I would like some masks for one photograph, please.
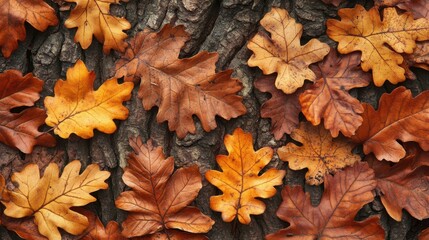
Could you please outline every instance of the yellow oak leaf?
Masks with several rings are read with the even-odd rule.
[[[71,207],[82,206],[97,200],[89,194],[100,189],[105,189],[109,186],[104,182],[111,174],[107,171],[100,171],[97,164],[90,164],[80,175],[81,164],[79,160],[75,160],[66,165],[60,177],[58,164],[50,163],[45,170],[43,177],[40,177],[40,172],[37,164],[29,164],[20,172],[13,173],[11,180],[19,186],[16,189],[8,192],[9,201],[2,201],[6,208],[3,213],[9,217],[20,218],[34,216],[34,221],[38,228],[39,232],[50,240],[57,239],[62,239],[58,227],[63,229],[67,232],[74,235],[80,234],[87,228],[89,223],[87,217],[70,209]]]
[[[78,60],[74,67],[67,70],[67,80],[58,80],[54,89],[55,97],[45,97],[44,103],[48,116],[45,121],[48,126],[54,127],[54,133],[63,138],[67,138],[73,133],[85,139],[93,137],[93,129],[95,128],[104,133],[112,133],[117,129],[113,119],[125,120],[128,116],[128,109],[122,105],[122,102],[130,99],[133,86],[133,82],[126,82],[119,85],[117,79],[113,78],[106,81],[100,86],[98,90],[94,91],[93,86],[95,78],[95,74],[92,70],[90,73],[82,61]]]
[[[294,92],[303,85],[305,80],[314,81],[316,77],[314,73],[309,67],[310,64],[320,61],[329,53],[330,49],[328,45],[312,38],[307,44],[301,47],[300,40],[303,30],[301,24],[295,22],[295,20],[289,16],[286,10],[278,8],[273,8],[263,18],[260,23],[267,31],[271,33],[271,38],[264,33],[259,33],[250,40],[247,47],[254,52],[248,61],[248,65],[252,67],[258,66],[262,70],[265,75],[271,74],[277,72],[278,74],[276,79],[275,86],[286,94],[290,94]]]

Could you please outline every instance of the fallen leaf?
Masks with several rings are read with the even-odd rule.
[[[341,137],[334,139],[331,137],[330,133],[321,126],[320,125],[316,127],[307,122],[301,122],[300,127],[293,132],[290,137],[303,145],[299,146],[291,142],[277,150],[280,159],[289,163],[289,168],[297,171],[308,167],[308,171],[306,174],[306,182],[311,185],[318,185],[323,183],[325,174],[332,174],[345,167],[360,161],[359,155],[351,153],[355,145],[349,142],[345,139]]]
[[[366,163],[357,163],[352,167],[348,167],[343,171],[339,172],[333,176],[326,175],[324,191],[319,206],[312,206],[309,193],[304,193],[302,186],[285,186],[282,192],[283,201],[277,211],[277,216],[284,221],[289,222],[290,226],[275,233],[266,236],[267,240],[295,238],[293,239],[358,239],[377,240],[384,239],[384,231],[379,224],[379,216],[373,216],[357,223],[354,219],[359,210],[366,204],[372,202],[374,198],[373,190],[376,185],[373,172]]]
[[[340,131],[343,135],[348,137],[352,136],[363,121],[362,117],[359,115],[363,113],[363,107],[359,101],[348,93],[349,89],[367,86],[371,81],[371,75],[362,71],[360,67],[360,53],[354,53],[340,56],[336,52],[333,48],[324,61],[313,66],[311,68],[316,74],[316,80],[314,84],[309,86],[300,96],[299,100],[302,107],[302,111],[307,120],[314,125],[319,125],[323,117],[324,121],[324,127],[330,131],[333,137],[337,137]]]
[[[364,71],[368,71],[372,68],[373,79],[376,86],[382,86],[386,80],[396,84],[405,80],[405,69],[399,66],[404,60],[401,53],[411,54],[416,46],[416,41],[423,41],[429,39],[429,20],[422,18],[415,21],[410,13],[398,14],[395,8],[386,8],[383,12],[383,22],[380,18],[380,14],[375,7],[367,11],[360,5],[356,5],[354,9],[340,9],[338,13],[342,21],[331,19],[327,20],[327,33],[330,38],[338,42],[338,51],[344,54],[356,51],[362,51],[361,66]]]
[[[329,50],[329,46],[325,43],[323,43],[316,39],[312,39],[302,47],[300,41],[302,34],[302,25],[295,22],[295,19],[291,18],[286,10],[278,8],[272,8],[262,19],[260,23],[271,35],[271,39],[267,34],[260,32],[251,39],[247,46],[254,54],[248,59],[248,65],[252,67],[259,67],[265,75],[271,74],[277,72],[277,77],[275,82],[275,86],[287,94],[291,94],[304,85],[304,80],[314,81],[316,76],[308,66],[311,64],[322,60],[324,56],[328,54]]]
[[[0,201],[8,201],[9,199],[7,195],[6,186],[6,182],[4,177],[2,176],[4,175],[0,175]],[[1,225],[1,220],[0,223]]]
[[[293,130],[297,128],[299,124],[299,115],[301,111],[301,107],[299,103],[298,97],[302,92],[302,88],[298,89],[297,91],[292,94],[286,94],[280,90],[275,87],[274,83],[276,76],[274,75],[270,75],[268,76],[263,76],[258,79],[254,82],[254,86],[261,92],[268,92],[271,94],[271,98],[262,104],[260,111],[261,111],[261,117],[271,119],[271,132],[273,132],[276,140],[280,140],[284,134],[290,134]]]
[[[337,7],[343,2],[346,0],[321,0],[326,4],[331,4]]]
[[[93,218],[95,223],[93,227],[89,233],[81,238],[83,240],[125,240],[126,238],[121,235],[121,231],[118,223],[114,221],[109,221],[105,228],[103,224],[98,217],[96,217],[94,213],[91,212]],[[88,220],[89,218],[87,214],[84,215],[88,217]]]
[[[415,19],[420,18],[426,17],[426,19],[429,15],[429,1],[425,0],[375,0],[374,2],[377,7],[384,6],[392,7],[396,6],[404,10],[412,13]]]
[[[165,158],[162,147],[153,147],[152,141],[148,141],[147,144],[143,144],[141,138],[139,137],[135,139],[130,139],[130,145],[135,151],[128,156],[128,166],[124,169],[123,182],[133,190],[122,192],[116,200],[115,204],[118,208],[129,212],[128,216],[122,224],[123,229],[122,234],[128,238],[146,235],[166,231],[170,229],[178,229],[186,232],[195,233],[206,233],[211,229],[214,222],[211,218],[205,215],[197,208],[188,205],[193,202],[202,186],[200,173],[196,165],[190,167],[177,169],[173,175],[174,165],[173,157]],[[158,237],[162,240],[166,237]],[[174,239],[178,238],[171,236]]]
[[[93,86],[95,78],[95,74],[92,70],[90,73],[82,61],[78,60],[73,68],[67,69],[67,78],[65,81],[60,79],[56,82],[54,90],[55,97],[46,97],[44,101],[48,116],[45,121],[48,126],[54,127],[54,133],[63,138],[67,138],[73,133],[83,138],[87,139],[93,137],[93,129],[95,128],[102,132],[110,134],[116,130],[116,126],[113,119],[125,120],[128,116],[128,109],[122,105],[122,102],[130,99],[133,87],[133,83],[127,82],[119,85],[116,78],[109,79],[102,84],[98,90],[94,91]]]
[[[26,32],[24,23],[27,22],[36,29],[40,31],[45,31],[50,26],[54,26],[58,24],[58,20],[56,16],[55,10],[42,0],[0,0],[0,45],[2,53],[5,58],[9,58],[11,54],[18,46],[18,41],[23,41],[26,36]]]
[[[45,237],[39,233],[37,226],[34,222],[34,221],[33,217],[19,218],[21,219],[7,217],[3,213],[1,216],[1,224],[9,230],[14,231],[17,235],[23,239],[30,240],[45,240],[49,239]]]
[[[88,225],[88,221],[86,217],[70,209],[71,207],[84,205],[97,200],[88,193],[109,187],[104,181],[111,175],[108,171],[100,171],[97,164],[93,164],[89,165],[82,174],[78,175],[82,165],[77,159],[66,165],[61,176],[59,176],[59,169],[57,164],[51,163],[45,170],[43,177],[40,177],[39,169],[36,164],[29,164],[20,172],[15,172],[10,179],[19,186],[13,191],[8,191],[10,201],[1,201],[6,208],[3,213],[8,217],[19,218],[34,216],[34,221],[38,227],[40,233],[50,239],[61,239],[61,235],[58,229],[58,226],[71,234],[76,235],[84,231]]]
[[[421,232],[418,236],[418,239],[421,240],[425,240],[429,239],[429,228],[427,228]]]
[[[52,135],[38,131],[38,128],[44,123],[46,116],[45,111],[35,107],[31,107],[40,98],[39,92],[42,91],[43,81],[35,77],[30,73],[23,76],[18,70],[8,70],[0,74],[0,142],[4,143],[7,145],[18,149],[26,154],[31,153],[35,145],[47,146],[52,147],[56,142]],[[30,107],[16,113],[11,110],[22,107]]]
[[[411,91],[403,87],[398,87],[389,94],[383,94],[380,99],[377,112],[370,104],[363,104],[364,108],[364,112],[362,116],[364,120],[362,124],[351,139],[357,143],[363,143],[363,150],[365,154],[374,153],[377,159],[398,162],[401,158],[405,157],[405,150],[397,140],[404,142],[414,141],[419,143],[420,147],[425,151],[429,150],[429,125],[425,123],[429,122],[429,91],[425,91],[413,98]]]
[[[283,170],[278,170],[274,168],[269,169],[259,176],[259,172],[271,161],[273,154],[273,150],[269,147],[262,148],[255,152],[253,145],[252,134],[243,132],[242,128],[237,128],[232,135],[226,135],[224,140],[225,146],[230,155],[217,155],[216,160],[220,167],[224,171],[208,170],[205,175],[206,180],[221,190],[224,194],[210,197],[210,208],[215,211],[221,212],[223,221],[230,222],[237,218],[240,223],[247,224],[251,222],[250,214],[259,215],[265,211],[266,205],[261,201],[256,198],[270,198],[276,194],[276,190],[274,186],[281,185],[286,172]]]
[[[87,49],[91,45],[93,34],[99,42],[103,43],[103,53],[108,54],[112,48],[123,53],[127,45],[124,39],[128,37],[123,31],[131,28],[131,24],[124,18],[117,17],[110,14],[109,10],[112,3],[118,4],[121,0],[65,0],[69,2],[77,3],[75,7],[71,12],[69,17],[64,24],[67,28],[78,28],[74,40],[79,43],[83,49]]]
[[[417,43],[416,47],[413,53],[404,56],[407,64],[408,66],[421,68],[426,70],[429,71],[429,41],[423,41],[425,42],[421,42]]]
[[[208,238],[202,234],[194,234],[181,231],[168,229],[163,232],[160,232],[139,238],[139,240],[189,240],[208,240]]]

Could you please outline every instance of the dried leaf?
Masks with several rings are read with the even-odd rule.
[[[6,207],[4,214],[10,217],[19,218],[30,216],[34,216],[34,221],[38,227],[40,233],[50,239],[61,239],[61,235],[57,227],[63,228],[66,232],[76,235],[84,231],[88,225],[88,221],[86,217],[70,209],[71,207],[84,205],[97,200],[88,193],[109,187],[104,181],[111,175],[108,171],[100,171],[97,164],[93,164],[89,165],[82,174],[78,175],[82,164],[77,160],[75,160],[66,165],[61,176],[59,176],[59,169],[57,164],[51,164],[45,169],[44,176],[40,177],[39,169],[36,164],[29,164],[20,172],[15,172],[10,179],[19,186],[13,191],[9,191],[10,202],[1,201]]]
[[[113,3],[118,4],[121,0],[65,0],[68,2],[72,2],[76,3],[76,7],[71,11],[70,16],[64,23],[67,28],[78,28],[74,40],[79,43],[83,49],[87,49],[92,44],[92,36],[94,35],[97,40],[103,44],[103,51],[106,55],[112,49],[124,52],[127,45],[123,40],[128,37],[123,31],[131,28],[131,24],[124,18],[116,17],[109,13],[110,5]]]
[[[14,147],[25,153],[31,153],[35,145],[47,146],[51,147],[55,145],[56,141],[52,136],[46,133],[39,132],[38,129],[45,121],[46,115],[45,111],[36,107],[32,107],[39,98],[39,93],[42,89],[43,81],[35,77],[30,73],[23,76],[18,70],[8,70],[0,74],[0,142],[4,143],[10,147]],[[21,107],[30,107],[18,113],[10,111]]]
[[[298,97],[302,92],[302,88],[298,89],[297,91],[292,94],[286,94],[279,90],[275,87],[274,83],[276,76],[274,75],[267,76],[263,76],[255,81],[254,85],[259,91],[264,92],[269,92],[272,97],[261,105],[261,117],[266,118],[271,118],[271,130],[274,134],[276,140],[280,140],[285,133],[290,134],[293,130],[297,128],[299,124],[299,114],[301,111],[301,107],[299,104]]]
[[[429,15],[429,1],[425,0],[374,0],[375,5],[378,6],[386,6],[391,7],[396,6],[404,10],[412,13],[415,19],[420,18],[426,17],[426,19]]]
[[[89,233],[81,238],[83,240],[125,240],[126,238],[121,235],[121,231],[118,223],[114,221],[109,221],[105,228],[103,224],[98,217],[96,217],[91,211],[92,217],[93,217],[95,222],[94,226]],[[87,214],[84,215],[89,218]]]
[[[113,78],[106,81],[100,86],[98,90],[94,91],[93,86],[95,78],[95,74],[92,70],[90,73],[82,61],[78,60],[73,68],[67,69],[67,80],[58,80],[55,85],[54,91],[55,97],[46,97],[44,103],[47,110],[47,115],[46,124],[50,126],[54,127],[54,132],[63,138],[67,138],[73,133],[83,138],[87,139],[93,137],[93,129],[95,128],[104,133],[112,133],[117,129],[113,119],[125,120],[128,116],[128,109],[122,105],[122,102],[130,99],[133,87],[133,83],[127,82],[119,85],[117,79]]]
[[[421,240],[425,240],[429,239],[429,228],[427,228],[421,232],[418,236],[418,239]]]
[[[130,139],[130,144],[134,152],[129,155],[128,162],[128,167],[124,168],[123,182],[133,190],[121,193],[115,202],[116,206],[121,209],[129,212],[127,218],[122,224],[123,229],[122,234],[126,237],[134,237],[152,234],[169,229],[177,229],[192,233],[206,233],[211,229],[214,222],[211,218],[205,215],[196,207],[188,206],[196,197],[202,186],[200,173],[197,166],[177,169],[173,175],[174,161],[172,157],[165,158],[161,147],[154,147],[150,141],[143,145],[141,138],[135,139]],[[156,239],[156,237],[151,237],[148,239]],[[159,237],[161,240],[165,237]]]
[[[368,11],[359,5],[352,9],[340,9],[338,13],[342,21],[331,19],[327,20],[327,33],[329,37],[338,42],[338,51],[344,54],[356,51],[362,51],[362,62],[361,66],[364,71],[368,71],[372,68],[374,82],[376,86],[382,86],[386,80],[396,84],[405,80],[405,69],[399,66],[404,60],[401,53],[411,54],[416,46],[416,41],[423,41],[429,39],[429,20],[425,19],[414,20],[411,13],[398,14],[395,8],[386,8],[383,12],[383,21],[381,21],[377,8],[372,8]]]
[[[276,72],[278,73],[275,86],[287,94],[291,94],[304,85],[304,80],[314,81],[316,76],[308,66],[311,64],[322,60],[324,56],[328,54],[329,50],[329,46],[316,39],[312,39],[305,45],[301,47],[300,40],[302,33],[302,25],[295,22],[295,19],[291,18],[286,10],[278,8],[272,8],[263,18],[260,23],[267,31],[271,33],[271,38],[266,34],[261,32],[254,36],[249,42],[247,47],[254,52],[248,61],[248,65],[252,67],[259,67],[265,75],[271,74]]]
[[[1,216],[1,224],[7,228],[8,230],[13,231],[20,237],[27,240],[45,240],[49,239],[45,237],[39,233],[37,226],[34,222],[34,221],[33,217],[19,218],[21,219],[12,218],[8,217],[3,214]]]
[[[24,23],[27,22],[36,29],[40,31],[45,31],[50,26],[54,26],[58,24],[58,20],[55,13],[55,10],[42,0],[0,0],[0,46],[2,53],[5,58],[9,58],[11,54],[18,46],[18,40],[23,41],[26,36],[26,32]]]
[[[138,239],[141,240],[190,240],[207,240],[209,239],[202,234],[194,234],[181,231],[168,229],[163,232],[158,232],[154,234],[140,238]]]
[[[303,113],[307,120],[314,125],[319,125],[323,117],[325,129],[330,130],[332,136],[336,138],[341,130],[343,135],[348,137],[352,136],[363,121],[362,117],[359,115],[363,113],[363,108],[360,102],[349,94],[348,90],[355,88],[367,86],[371,80],[371,75],[362,71],[360,67],[360,53],[355,53],[342,56],[337,55],[335,50],[331,49],[330,54],[321,62],[311,68],[316,74],[316,80],[314,84],[307,88],[299,98]]]
[[[359,155],[351,153],[355,145],[340,137],[341,138],[332,139],[330,133],[321,126],[314,127],[309,122],[301,122],[300,127],[293,132],[291,136],[294,140],[302,143],[302,146],[298,146],[293,143],[289,143],[285,146],[278,149],[278,154],[280,159],[289,163],[289,168],[297,171],[308,167],[308,171],[306,174],[306,183],[313,185],[318,185],[323,183],[325,175],[329,173],[332,174],[345,167],[351,165],[356,162],[360,161]]]
[[[207,171],[205,177],[212,184],[221,190],[224,194],[210,197],[210,208],[215,211],[221,212],[223,221],[230,222],[237,218],[242,224],[249,224],[251,220],[250,214],[259,215],[263,213],[266,207],[264,203],[256,198],[270,198],[276,194],[275,186],[282,184],[282,180],[286,172],[283,170],[278,170],[274,168],[269,169],[261,175],[258,173],[271,161],[273,154],[273,150],[269,147],[262,148],[255,152],[253,148],[252,134],[243,132],[242,128],[237,128],[232,135],[226,135],[224,140],[225,146],[230,155],[217,155],[216,160],[223,172],[212,170]]]
[[[311,205],[310,194],[304,193],[301,186],[285,186],[282,192],[283,201],[277,212],[277,216],[281,219],[290,223],[290,226],[275,233],[266,236],[267,240],[296,238],[297,239],[333,239],[337,238],[346,239],[358,239],[375,240],[384,239],[384,231],[379,224],[379,216],[373,216],[357,223],[354,219],[359,210],[366,204],[373,201],[374,197],[372,191],[376,185],[373,172],[366,163],[356,163],[353,167],[349,167],[333,176],[328,175],[326,176],[324,192],[322,196],[320,204],[316,207]]]
[[[397,162],[405,156],[405,150],[397,140],[404,142],[414,141],[419,143],[420,147],[425,151],[429,150],[429,126],[427,123],[429,120],[429,91],[425,91],[413,98],[411,91],[403,87],[398,87],[389,94],[383,94],[380,99],[379,106],[377,112],[370,104],[363,104],[364,108],[364,112],[362,116],[364,120],[362,124],[356,132],[356,135],[352,136],[353,141],[359,143],[363,143],[363,150],[365,154],[374,153],[377,159],[381,160],[384,159],[388,161]]]

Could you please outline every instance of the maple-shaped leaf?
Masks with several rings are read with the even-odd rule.
[[[303,113],[307,120],[314,125],[319,125],[323,117],[325,129],[330,130],[332,136],[337,137],[340,131],[347,137],[354,135],[355,131],[361,124],[363,120],[360,114],[363,113],[363,107],[359,101],[348,93],[349,89],[367,86],[371,81],[371,75],[362,71],[360,67],[360,53],[355,53],[342,56],[337,55],[336,50],[332,49],[326,58],[325,56],[324,61],[310,67],[316,74],[316,81],[301,94],[299,98]]]
[[[382,161],[378,161],[373,155],[369,155],[366,159],[369,163],[370,167],[374,169],[377,182],[377,188],[382,202],[386,210],[391,217],[397,221],[401,221],[402,217],[402,209],[406,210],[415,218],[421,220],[429,217],[429,152],[423,152],[415,143],[407,145],[408,155],[396,164],[391,166],[390,162]]]
[[[294,92],[303,85],[305,80],[314,81],[316,76],[308,66],[311,64],[322,60],[324,56],[328,54],[329,50],[329,46],[325,43],[323,43],[316,39],[312,39],[302,47],[300,41],[302,34],[302,25],[296,22],[291,18],[286,10],[278,8],[273,8],[261,19],[260,24],[271,34],[271,38],[266,34],[261,32],[254,36],[249,42],[247,46],[254,54],[248,59],[248,65],[252,67],[259,67],[265,75],[271,74],[277,72],[277,77],[275,83],[276,87],[285,93],[289,94]]]
[[[411,54],[416,46],[416,41],[423,41],[429,39],[429,20],[423,18],[414,20],[411,13],[398,14],[395,8],[386,8],[383,12],[383,21],[381,20],[379,12],[375,7],[367,11],[361,5],[357,5],[353,9],[340,9],[338,13],[342,21],[331,19],[327,20],[327,33],[330,38],[338,42],[338,51],[344,54],[356,51],[362,51],[361,66],[364,71],[368,71],[372,68],[373,80],[376,86],[382,86],[386,80],[396,84],[405,80],[405,69],[399,66],[404,60],[401,53]]]
[[[210,197],[210,208],[215,211],[221,212],[223,221],[230,222],[237,218],[242,224],[249,224],[251,220],[250,215],[260,215],[265,211],[266,205],[261,201],[256,198],[270,198],[276,194],[275,186],[282,184],[282,180],[286,172],[283,170],[278,170],[274,168],[269,169],[259,176],[260,172],[271,160],[273,155],[273,150],[269,147],[265,147],[260,149],[255,152],[253,145],[252,134],[244,132],[241,128],[237,128],[232,135],[226,135],[224,140],[225,146],[230,155],[217,155],[216,160],[223,172],[212,170],[208,170],[205,175],[206,179],[212,184],[221,190],[224,194]]]
[[[50,134],[39,132],[38,129],[45,121],[46,115],[45,111],[41,109],[32,106],[40,97],[39,93],[42,89],[43,81],[35,77],[30,73],[23,76],[18,70],[8,70],[0,74],[0,142],[4,143],[9,146],[14,147],[25,153],[31,153],[35,145],[47,146],[51,147],[55,145],[56,141]],[[19,112],[13,112],[12,110],[21,107],[30,107]]]
[[[90,211],[85,210],[81,212],[85,214],[85,215],[90,221],[94,221],[93,226],[91,226],[92,229],[86,235],[79,239],[84,240],[125,240],[126,238],[121,235],[121,231],[118,223],[114,221],[109,221],[105,228],[103,224],[100,220],[95,214]]]
[[[108,54],[112,48],[113,49],[122,52],[124,51],[127,45],[124,39],[128,36],[123,31],[131,28],[131,24],[124,18],[116,17],[109,13],[111,3],[119,4],[120,0],[65,0],[68,2],[72,2],[76,3],[76,7],[71,11],[70,16],[64,23],[67,28],[78,28],[74,40],[79,43],[83,49],[87,49],[91,45],[93,34],[99,42],[103,43],[103,53]]]
[[[341,137],[334,139],[332,138],[330,133],[320,125],[316,127],[307,122],[301,122],[300,127],[292,132],[291,137],[296,141],[300,142],[303,146],[299,146],[291,142],[284,146],[278,149],[278,154],[280,159],[289,163],[289,168],[297,171],[308,167],[308,171],[306,174],[306,183],[313,185],[320,185],[324,180],[324,176],[329,173],[333,174],[340,169],[353,164],[354,163],[360,161],[359,155],[352,153],[352,149],[356,146],[354,144]]]
[[[333,176],[329,175],[325,177],[324,191],[319,206],[312,206],[309,193],[305,193],[301,186],[285,186],[282,192],[283,201],[280,206],[277,212],[277,216],[281,219],[290,223],[290,226],[275,233],[266,236],[267,240],[287,239],[291,238],[298,239],[356,239],[377,240],[384,239],[384,231],[379,224],[379,216],[373,216],[357,223],[354,219],[359,210],[366,204],[373,201],[374,197],[373,190],[376,185],[373,172],[366,163],[356,163],[353,167],[349,167]]]
[[[55,10],[42,0],[0,0],[0,46],[2,53],[5,58],[9,58],[11,54],[18,46],[18,40],[23,41],[26,36],[26,32],[24,23],[27,22],[36,29],[40,31],[45,31],[50,26],[58,25],[58,20],[55,13]]]
[[[34,216],[34,221],[38,227],[40,233],[50,239],[61,239],[61,235],[58,228],[62,228],[67,232],[75,235],[84,231],[88,225],[88,219],[84,216],[70,209],[71,207],[82,206],[97,200],[89,194],[100,189],[105,189],[109,186],[104,182],[111,174],[107,171],[100,171],[98,165],[94,164],[89,165],[80,175],[81,164],[78,160],[74,160],[65,166],[65,167],[60,177],[58,164],[53,163],[49,164],[45,170],[43,177],[40,177],[39,167],[35,164],[28,164],[22,171],[13,173],[11,180],[19,186],[13,191],[8,191],[9,201],[2,201],[6,208],[3,213],[7,216],[15,218],[21,218],[29,216]]]
[[[413,98],[411,91],[403,87],[398,87],[389,94],[383,94],[380,99],[377,111],[370,104],[363,104],[364,108],[364,112],[362,116],[364,120],[362,124],[357,130],[355,135],[351,137],[354,142],[363,143],[363,150],[365,154],[374,153],[377,159],[398,162],[401,158],[405,157],[405,151],[403,147],[397,140],[404,142],[414,141],[419,143],[420,147],[425,151],[429,150],[429,125],[426,123],[429,122],[429,91],[425,91]]]
[[[154,147],[150,140],[144,145],[140,137],[134,139],[130,139],[130,145],[135,151],[129,155],[128,164],[124,171],[123,182],[133,190],[122,192],[116,200],[115,203],[118,208],[129,212],[128,216],[122,224],[123,229],[122,234],[126,237],[133,237],[154,234],[160,239],[176,239],[182,235],[182,231],[193,233],[206,233],[211,229],[214,222],[211,218],[205,215],[196,207],[188,206],[196,197],[202,186],[200,173],[196,165],[176,170],[173,175],[174,165],[174,159],[171,157],[165,158],[162,147]],[[175,229],[183,230],[181,231],[171,231]],[[151,235],[150,240],[156,237]]]
[[[240,96],[236,95],[242,88],[241,82],[237,79],[231,78],[232,70],[228,70],[216,73],[215,70],[218,57],[217,53],[200,52],[192,58],[178,59],[180,50],[189,37],[182,26],[173,27],[166,25],[157,33],[146,31],[140,32],[132,39],[124,55],[116,64],[116,77],[124,77],[126,81],[141,80],[138,95],[142,100],[144,108],[148,110],[155,106],[159,107],[157,118],[158,123],[167,121],[170,131],[176,131],[178,138],[184,138],[188,133],[195,133],[196,128],[193,119],[193,114],[200,119],[204,131],[214,130],[217,126],[215,118],[216,115],[228,120],[246,113],[246,109]]]
[[[67,138],[73,133],[83,138],[87,139],[93,137],[93,129],[95,128],[104,133],[112,133],[117,129],[113,119],[125,120],[128,116],[128,109],[121,103],[130,99],[133,87],[133,83],[129,82],[119,84],[116,77],[105,81],[95,92],[93,88],[95,77],[94,71],[89,72],[84,63],[79,59],[73,67],[67,70],[67,76],[66,80],[58,80],[55,85],[54,89],[55,97],[45,97],[44,103],[47,113],[46,124],[53,127],[56,134],[63,138]]]
[[[261,117],[266,118],[271,118],[271,132],[273,132],[275,139],[278,140],[282,138],[285,133],[290,134],[293,130],[297,128],[299,124],[299,114],[301,111],[301,107],[299,103],[298,97],[302,92],[302,88],[298,89],[297,91],[292,94],[286,94],[282,91],[276,88],[274,83],[276,78],[276,75],[271,75],[267,76],[263,76],[258,79],[254,82],[254,86],[261,92],[268,92],[271,94],[271,98],[262,104],[261,109]]]

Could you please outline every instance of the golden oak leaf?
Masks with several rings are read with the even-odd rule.
[[[130,99],[133,87],[133,83],[127,82],[119,85],[117,79],[113,78],[106,81],[94,92],[93,86],[95,78],[95,74],[92,70],[90,73],[82,61],[78,60],[73,68],[67,69],[67,77],[65,81],[60,79],[56,82],[54,90],[55,97],[46,97],[44,101],[48,116],[45,121],[47,125],[54,127],[54,132],[63,138],[67,138],[73,133],[85,139],[93,137],[93,129],[95,128],[104,133],[112,133],[117,129],[113,119],[125,120],[128,116],[128,109],[121,103]]]
[[[332,49],[324,61],[313,66],[311,68],[316,74],[317,80],[300,95],[299,100],[302,107],[302,111],[307,120],[314,125],[319,125],[323,117],[325,129],[330,130],[332,136],[337,137],[340,131],[347,137],[354,135],[355,131],[361,124],[363,120],[360,114],[363,113],[363,107],[359,101],[348,93],[349,89],[367,86],[371,81],[371,75],[362,71],[360,67],[360,53],[355,53],[342,56],[338,56],[335,50]]]
[[[32,107],[39,98],[39,93],[42,89],[43,81],[35,77],[30,73],[23,76],[18,70],[8,70],[0,74],[0,142],[4,143],[9,146],[14,147],[25,153],[31,153],[35,145],[39,145],[53,147],[56,142],[52,135],[45,133],[39,132],[38,129],[44,122],[46,117],[45,111],[36,107]],[[31,107],[23,110],[19,112],[12,112],[12,110],[21,107]]]
[[[363,143],[363,150],[365,154],[373,153],[377,159],[398,162],[401,158],[405,157],[405,151],[403,147],[397,140],[397,139],[403,142],[416,141],[424,151],[429,151],[429,125],[426,123],[429,122],[429,91],[425,91],[413,98],[411,91],[403,87],[398,87],[389,94],[383,94],[380,99],[377,112],[370,104],[363,104],[364,108],[364,112],[362,116],[364,120],[354,136],[352,136],[352,140],[358,143]]]
[[[373,172],[366,163],[357,163],[352,167],[348,167],[343,171],[339,172],[333,176],[327,175],[325,181],[323,194],[319,205],[314,207],[311,203],[310,194],[304,192],[301,186],[285,186],[282,192],[283,201],[277,211],[277,216],[283,220],[289,222],[290,226],[275,233],[266,236],[266,240],[290,239],[356,239],[377,240],[384,239],[385,232],[379,224],[379,216],[373,216],[358,222],[354,220],[358,212],[364,205],[373,201],[374,197],[373,191],[376,186]]]
[[[204,131],[210,131],[216,128],[216,115],[228,120],[244,114],[246,110],[241,97],[235,94],[243,87],[238,79],[231,78],[232,70],[215,73],[215,64],[218,58],[218,53],[201,52],[191,58],[178,59],[180,50],[189,37],[182,26],[172,27],[166,24],[159,33],[148,31],[139,32],[131,41],[124,55],[116,64],[116,77],[124,77],[126,81],[141,80],[138,95],[142,100],[144,108],[148,110],[155,106],[159,107],[157,118],[158,123],[167,121],[170,131],[176,131],[178,138],[184,138],[188,133],[195,133],[196,128],[193,119],[193,114],[200,119]]]
[[[216,160],[220,167],[223,171],[208,170],[205,175],[206,179],[212,184],[221,190],[224,194],[210,197],[210,208],[215,211],[221,212],[223,221],[230,222],[237,218],[242,224],[249,224],[251,221],[250,214],[259,215],[265,211],[266,205],[261,201],[256,198],[270,198],[276,194],[275,186],[282,184],[282,180],[286,172],[283,170],[279,170],[272,168],[260,175],[260,171],[271,161],[273,154],[273,150],[269,147],[262,148],[255,152],[253,145],[252,134],[243,132],[242,128],[237,128],[232,135],[226,135],[224,140],[225,146],[230,155],[217,155]]]
[[[316,127],[307,122],[301,122],[300,127],[293,132],[291,136],[294,140],[300,142],[303,146],[298,146],[294,143],[290,143],[278,149],[278,154],[280,159],[289,163],[289,167],[294,170],[300,170],[308,167],[308,171],[306,174],[306,183],[313,185],[318,185],[323,183],[325,175],[329,173],[333,174],[339,170],[361,160],[359,156],[351,152],[355,145],[340,137],[332,140],[331,134],[320,125]]]
[[[364,71],[368,71],[372,68],[374,82],[376,86],[382,86],[386,80],[396,84],[405,80],[405,69],[399,66],[404,60],[401,53],[411,54],[416,46],[416,41],[423,41],[429,39],[429,20],[422,18],[415,21],[410,13],[398,14],[395,8],[386,8],[383,12],[383,22],[377,8],[372,8],[367,12],[361,5],[357,5],[352,9],[340,9],[338,13],[342,21],[331,19],[327,20],[327,33],[330,38],[338,42],[338,51],[344,54],[356,51],[362,51],[361,66]]]
[[[67,28],[78,28],[74,40],[79,43],[83,49],[87,49],[91,45],[93,34],[97,40],[103,43],[103,53],[108,54],[112,48],[113,49],[123,52],[127,45],[124,40],[127,36],[123,31],[131,28],[131,24],[124,18],[116,17],[109,13],[110,5],[113,3],[119,4],[120,0],[65,0],[68,2],[72,2],[76,3],[76,7],[71,11],[70,16],[64,23]]]
[[[271,34],[271,38],[266,34],[261,32],[254,36],[249,42],[247,47],[255,53],[248,59],[248,65],[252,67],[258,66],[262,70],[265,75],[277,72],[277,78],[275,84],[277,88],[288,94],[295,92],[299,88],[303,85],[305,80],[315,81],[315,75],[308,66],[311,64],[322,60],[324,56],[328,54],[330,46],[315,39],[311,39],[307,44],[301,47],[300,40],[302,33],[302,25],[297,23],[291,18],[286,10],[278,8],[273,8],[261,19],[260,24]]]
[[[196,165],[190,167],[177,169],[173,175],[174,165],[174,161],[173,157],[165,158],[162,147],[154,147],[150,140],[144,145],[139,137],[135,139],[130,139],[130,144],[134,151],[129,155],[128,164],[124,171],[123,182],[133,190],[122,192],[116,200],[115,204],[118,208],[129,212],[127,217],[122,224],[123,229],[122,234],[126,237],[136,237],[145,235],[156,234],[153,236],[146,236],[150,239],[169,239],[162,236],[174,229],[178,229],[182,231],[192,233],[206,233],[211,229],[214,222],[211,218],[205,215],[196,207],[188,206],[196,197],[202,186],[200,173]],[[173,237],[170,239],[177,239],[177,237]]]
[[[18,185],[17,189],[8,192],[10,200],[6,202],[2,201],[6,208],[3,213],[7,216],[15,218],[21,218],[29,216],[34,216],[34,221],[38,227],[40,233],[50,239],[61,239],[61,235],[57,227],[63,228],[66,232],[76,235],[84,231],[88,225],[88,219],[84,216],[70,209],[72,207],[85,205],[96,200],[90,193],[108,187],[104,181],[111,175],[108,171],[100,171],[98,165],[94,164],[89,165],[82,174],[78,174],[81,168],[81,164],[77,159],[65,166],[65,167],[60,177],[58,164],[52,163],[45,169],[43,177],[40,177],[39,169],[36,164],[29,164],[20,172],[13,173],[11,180]]]
[[[55,13],[55,10],[42,0],[0,0],[0,46],[3,56],[6,58],[10,57],[11,53],[18,47],[18,40],[23,41],[26,36],[26,32],[24,23],[27,22],[36,29],[40,31],[45,31],[50,26],[58,25],[58,20]]]

